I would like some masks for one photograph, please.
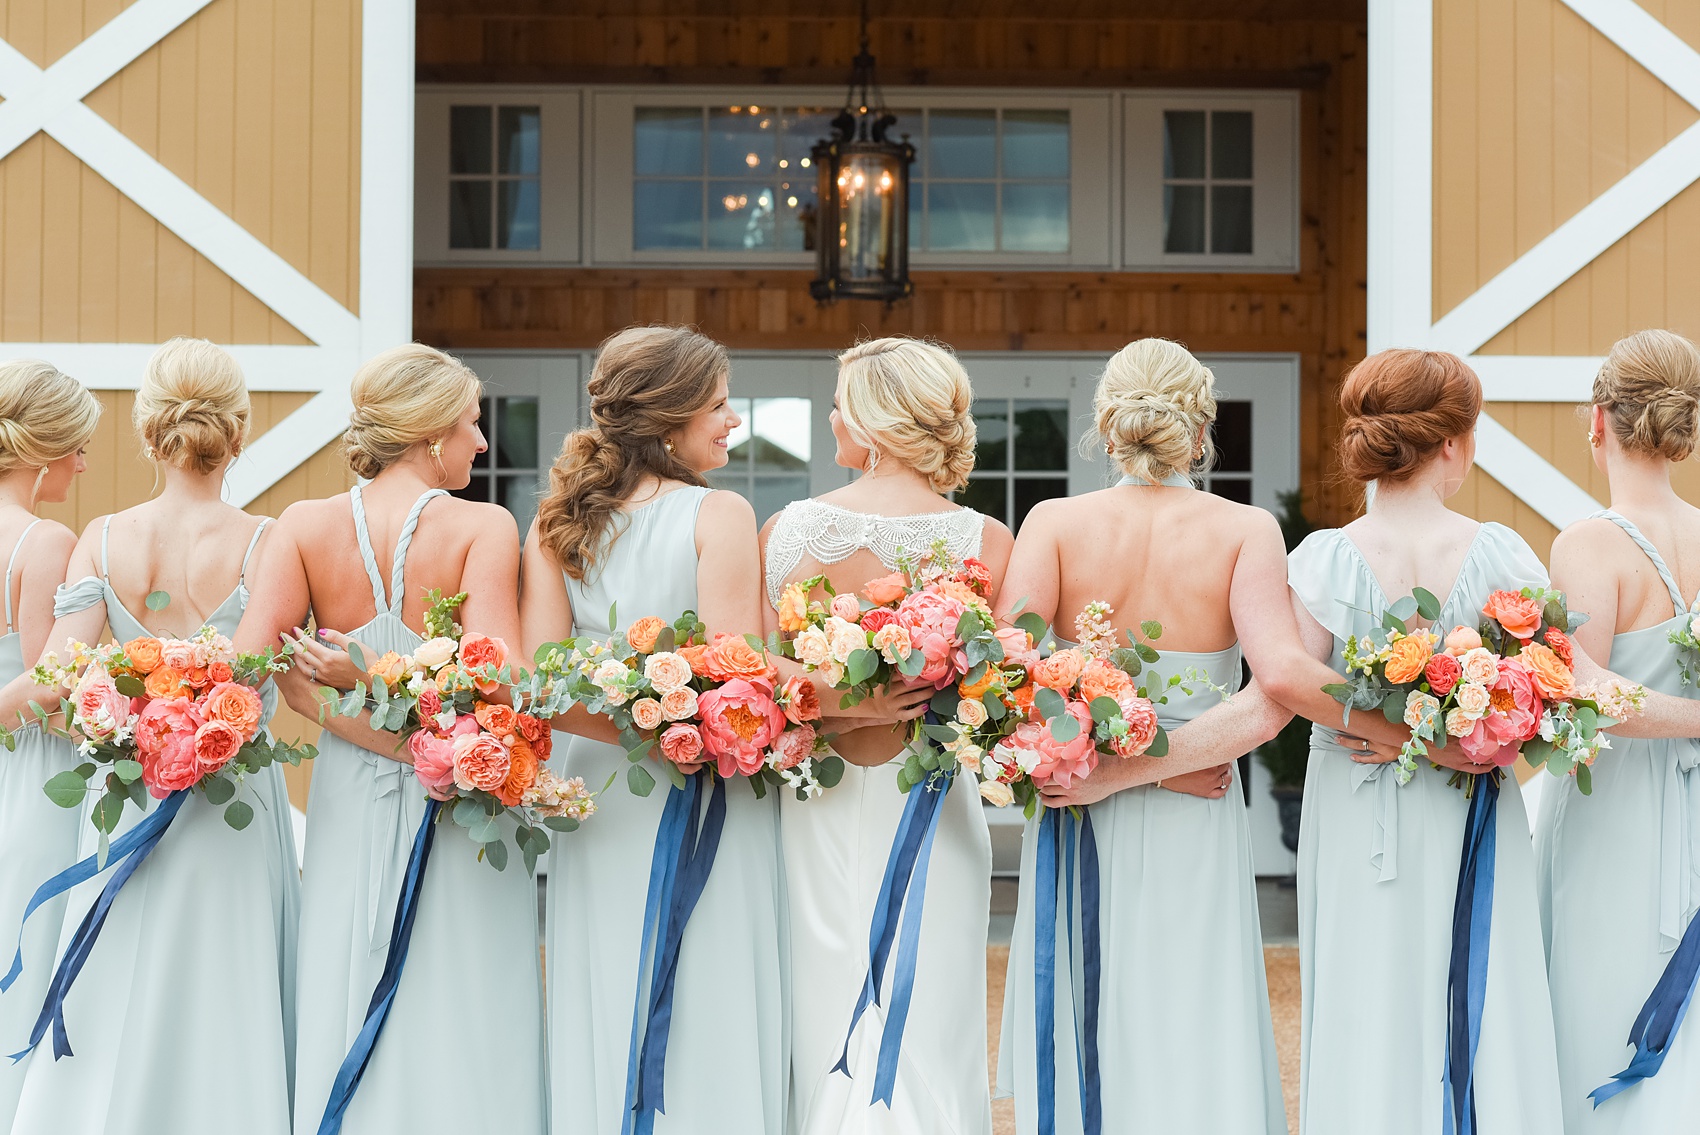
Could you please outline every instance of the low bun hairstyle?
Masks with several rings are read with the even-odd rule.
[[[973,397],[969,377],[954,353],[941,344],[903,337],[889,337],[860,343],[837,356],[844,387],[839,400],[840,417],[851,436],[870,451],[870,467],[879,460],[892,460],[925,476],[934,492],[945,493],[964,487],[975,465],[976,428],[971,411]]]
[[[83,447],[93,436],[102,410],[101,404],[90,391],[46,361],[20,360],[0,364],[0,474],[20,468],[42,469]]]
[[[1157,485],[1175,473],[1192,473],[1195,469],[1208,468],[1214,458],[1213,441],[1207,428],[1217,415],[1213,373],[1178,343],[1163,338],[1146,338],[1132,342],[1112,356],[1098,382],[1093,404],[1097,431],[1114,463],[1127,475]],[[1203,437],[1202,454],[1198,452],[1201,433]]]
[[[624,329],[603,342],[587,385],[592,426],[568,434],[550,472],[550,489],[538,504],[537,523],[540,542],[568,575],[582,582],[618,536],[617,515],[647,476],[699,487],[707,485],[701,475],[674,457],[667,447],[668,437],[713,403],[720,379],[730,371],[725,347],[691,328],[670,326],[649,326]]]
[[[244,377],[232,355],[205,339],[175,337],[159,347],[147,361],[131,414],[134,426],[152,457],[174,468],[205,475],[222,467],[238,453],[247,439],[250,421],[250,400]]]
[[[1432,458],[1445,441],[1462,437],[1473,431],[1483,403],[1482,387],[1474,371],[1456,355],[1446,352],[1391,348],[1365,358],[1346,374],[1339,403],[1347,417],[1339,443],[1340,462],[1346,475],[1359,482],[1405,480]]]
[[[415,343],[394,347],[371,358],[355,373],[349,391],[354,406],[344,438],[345,456],[353,473],[370,480],[397,461],[417,443],[437,439],[453,430],[469,406],[482,395],[482,385],[475,373],[458,360],[434,348]]]
[[[1628,452],[1660,456],[1671,461],[1683,461],[1693,453],[1700,433],[1700,351],[1692,341],[1666,330],[1651,329],[1635,333],[1614,343],[1594,382],[1591,401],[1607,411],[1607,420],[1620,445]]]

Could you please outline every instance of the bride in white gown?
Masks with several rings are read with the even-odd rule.
[[[871,725],[867,717],[837,722],[835,748],[848,763],[841,783],[810,802],[782,798],[780,813],[788,897],[793,984],[790,1131],[797,1135],[860,1132],[990,1133],[991,1125],[985,1054],[985,952],[989,915],[991,852],[986,824],[971,780],[949,790],[931,856],[915,981],[890,1108],[870,1101],[888,997],[869,1007],[846,1044],[851,1017],[868,971],[870,921],[906,798],[895,783],[907,728],[891,719],[921,713],[931,687],[892,700],[889,720]],[[857,481],[817,499],[797,501],[769,521],[763,533],[767,630],[777,630],[777,603],[786,584],[825,574],[839,593],[853,593],[896,568],[899,554],[922,554],[941,542],[954,558],[980,558],[1000,583],[1013,541],[1004,524],[949,502],[942,494],[963,486],[973,466],[975,437],[968,375],[949,351],[929,343],[890,337],[860,345],[839,356],[840,374],[832,421],[839,465],[863,472]],[[836,711],[837,696],[826,692],[822,705]],[[883,980],[889,989],[896,967],[888,965]]]

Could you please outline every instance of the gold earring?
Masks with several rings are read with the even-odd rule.
[[[675,454],[675,447],[673,442],[670,440],[664,440],[664,445],[667,452],[670,456]]]
[[[429,448],[430,455],[434,458],[440,458],[442,454],[442,444],[440,440],[431,441]]]
[[[1598,432],[1590,431],[1588,435],[1588,439],[1590,446],[1598,448],[1602,441],[1602,437]]]

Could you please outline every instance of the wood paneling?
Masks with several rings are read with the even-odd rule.
[[[45,69],[136,0],[0,0],[0,37],[37,66]]]

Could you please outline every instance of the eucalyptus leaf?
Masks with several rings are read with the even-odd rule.
[[[564,833],[570,833],[577,830],[580,825],[580,821],[572,817],[562,815],[546,817],[543,821],[544,825],[551,830]]]
[[[534,877],[536,864],[541,853],[532,846],[526,846],[522,851],[524,864],[528,876]]]
[[[1027,611],[1017,617],[1014,621],[1014,625],[1027,633],[1036,644],[1042,641],[1048,630],[1048,624],[1037,612]]]
[[[1592,788],[1591,781],[1591,767],[1585,764],[1577,766],[1575,773],[1579,792],[1584,795],[1591,795]]]
[[[673,651],[677,642],[677,634],[673,627],[665,625],[657,635],[655,646],[655,652],[669,652]]]
[[[682,790],[686,787],[686,778],[682,770],[671,761],[663,761],[662,766],[665,771],[671,785],[675,788]]]
[[[126,674],[116,678],[114,683],[118,692],[124,696],[133,698],[145,696],[146,692],[145,683],[134,676]]]
[[[96,802],[90,818],[100,832],[109,835],[115,831],[122,814],[127,795],[109,791]]]
[[[1537,737],[1522,744],[1521,755],[1534,768],[1540,768],[1554,752],[1555,746],[1551,743]]]
[[[1404,622],[1395,616],[1393,612],[1390,610],[1384,612],[1381,620],[1383,627],[1389,631],[1403,633],[1406,629]]]
[[[935,693],[929,703],[929,707],[936,716],[942,720],[948,720],[955,717],[962,698],[961,694],[956,686],[947,686],[946,688]]]
[[[1008,711],[1001,697],[993,691],[988,690],[980,699],[982,704],[986,709],[989,721],[1000,722],[1007,716]]]
[[[166,591],[156,590],[146,595],[145,605],[149,611],[157,612],[166,608],[171,603],[171,597]]]
[[[207,781],[204,787],[206,796],[209,803],[216,806],[228,802],[235,796],[236,790],[233,783],[224,777],[213,777]]]
[[[500,842],[501,834],[497,817],[487,815],[480,810],[474,822],[466,826],[467,835],[473,842],[487,845],[493,842]]]
[[[129,800],[139,809],[145,811],[149,803],[149,793],[143,780],[139,779],[126,785],[126,793]]]
[[[368,661],[364,650],[359,642],[350,639],[346,645],[346,649],[352,663],[362,672],[369,672]]]
[[[899,671],[908,677],[917,677],[925,667],[925,657],[922,651],[915,649],[905,656],[899,664]]]
[[[1406,691],[1396,690],[1389,693],[1381,702],[1380,707],[1386,719],[1389,723],[1397,725],[1403,722],[1405,709],[1408,698]]]
[[[1106,695],[1102,695],[1092,700],[1089,707],[1093,721],[1098,724],[1120,716],[1121,712],[1121,707],[1114,699]]]
[[[1154,758],[1167,756],[1169,750],[1169,742],[1168,735],[1165,729],[1159,726],[1150,745],[1143,755]]]
[[[1066,713],[1066,701],[1060,693],[1048,687],[1041,687],[1035,694],[1034,706],[1041,718],[1047,720],[1055,716]]]
[[[508,861],[508,852],[505,842],[498,837],[484,842],[483,851],[488,863],[498,871],[504,871]]]
[[[1412,596],[1416,603],[1417,611],[1425,620],[1433,621],[1439,617],[1441,605],[1440,600],[1431,592],[1419,586],[1413,589]]]
[[[752,650],[760,654],[765,650],[765,643],[761,638],[751,633],[745,633],[743,637]]]
[[[966,641],[979,631],[981,626],[979,613],[971,607],[964,611],[963,615],[959,619],[955,632],[957,638]]]
[[[1388,613],[1400,621],[1401,627],[1410,619],[1418,613],[1418,603],[1414,596],[1407,595],[1393,602],[1389,608]]]
[[[1140,625],[1141,632],[1144,638],[1154,641],[1161,638],[1163,631],[1162,624],[1155,620],[1143,620]]]
[[[1079,736],[1081,729],[1079,722],[1071,714],[1063,713],[1052,717],[1048,723],[1052,736],[1059,742],[1066,743],[1074,740]]]
[[[846,679],[852,684],[859,684],[865,682],[873,676],[877,669],[880,655],[872,649],[863,648],[852,652],[846,665]],[[917,657],[920,651],[911,652],[910,657]]]
[[[132,759],[121,759],[114,762],[113,771],[121,781],[128,785],[142,775],[142,767],[140,763]]]
[[[647,769],[640,765],[634,764],[627,769],[627,780],[629,790],[635,795],[641,797],[647,797],[655,786],[654,778]]]
[[[843,776],[845,765],[844,759],[836,755],[818,758],[815,763],[815,778],[823,788],[831,788],[839,784]]]
[[[252,807],[243,801],[238,800],[231,803],[224,811],[224,819],[229,826],[236,830],[244,830],[252,820],[254,813]]]
[[[479,802],[470,798],[463,798],[456,802],[452,814],[453,821],[459,826],[469,829],[484,818],[485,814],[483,809]]]
[[[1158,662],[1160,658],[1159,652],[1144,643],[1140,643],[1133,648],[1139,657],[1147,664],[1154,664]]]
[[[757,800],[764,800],[767,793],[767,785],[765,781],[762,777],[757,776],[748,778],[747,779],[754,795]]]
[[[76,772],[67,770],[56,774],[44,786],[44,792],[51,801],[62,808],[75,808],[83,802],[89,790],[86,780]]]

